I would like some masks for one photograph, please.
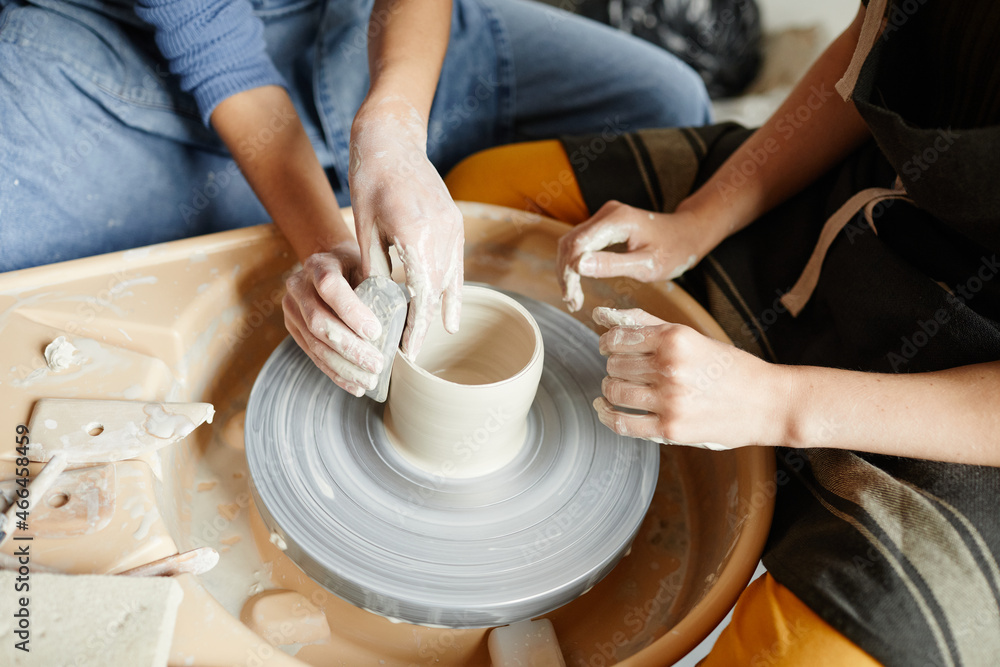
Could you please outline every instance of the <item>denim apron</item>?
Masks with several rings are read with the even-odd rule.
[[[41,7],[56,15],[52,18],[43,13],[29,14],[22,25],[6,31],[4,38],[63,59],[75,86],[99,102],[125,125],[205,150],[228,153],[216,134],[201,123],[192,97],[182,92],[154,43],[152,29],[134,15],[134,2],[114,0],[0,0],[0,6]],[[268,53],[288,85],[290,95],[342,204],[347,204],[348,145],[352,120],[368,91],[367,28],[374,0],[250,0],[257,17],[263,22]],[[475,0],[454,0],[450,40],[429,122],[428,157],[443,173],[469,153],[511,140],[513,123],[511,54],[505,28],[488,4]]]

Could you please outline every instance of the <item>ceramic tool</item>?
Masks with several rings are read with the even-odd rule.
[[[140,577],[170,577],[182,574],[201,575],[213,569],[219,560],[219,553],[210,547],[204,547],[162,558],[151,562],[116,574],[115,576]],[[17,558],[9,555],[0,553],[0,570],[17,570],[20,564]],[[58,569],[42,565],[37,563],[31,563],[31,572],[60,573],[66,573]]]
[[[47,494],[39,494],[33,489],[37,502],[32,511],[31,533],[34,538],[51,538],[62,539],[87,535],[101,530],[107,526],[114,515],[116,498],[116,470],[113,464],[65,471],[56,478]],[[20,488],[15,479],[0,482],[0,506],[9,505],[17,499],[16,492]]]
[[[541,615],[578,597],[605,576],[628,550],[652,498],[658,474],[658,446],[620,436],[601,425],[590,405],[600,393],[605,361],[598,353],[597,335],[565,313],[541,302],[511,294],[538,322],[546,352],[541,381],[527,419],[527,440],[515,458],[498,471],[469,479],[441,478],[410,465],[386,439],[381,405],[330,389],[328,380],[290,338],[282,343],[264,366],[251,392],[246,419],[246,450],[255,501],[268,528],[281,537],[287,547],[285,554],[318,583],[359,607],[411,623],[457,627],[493,627]]]
[[[129,459],[156,451],[185,437],[203,422],[211,423],[214,413],[214,407],[208,403],[168,403],[108,400],[56,399],[39,399],[34,408],[29,426],[31,441],[28,447],[28,458],[34,461],[48,461],[54,454],[62,452],[69,463],[104,463]]]
[[[5,514],[0,517],[0,547],[14,531],[19,512],[31,511],[38,503],[60,480],[60,476],[70,463],[98,463],[120,461],[156,451],[183,438],[206,420],[210,423],[215,410],[209,403],[154,403],[66,399],[40,399],[35,405],[29,426],[31,438],[27,448],[27,458],[47,464],[28,487],[28,508],[19,508],[15,492]],[[81,493],[102,497],[99,487],[80,476],[72,492],[59,491],[65,497],[62,506]],[[91,510],[97,510],[96,523],[100,521],[102,503],[88,503],[84,505],[86,527],[96,522]],[[113,496],[111,502],[103,504],[105,513],[113,510]]]
[[[118,576],[164,576],[168,577],[187,573],[197,575],[203,574],[213,569],[220,559],[217,551],[209,547],[202,547],[196,549],[162,558],[140,566],[121,572]]]
[[[367,391],[365,395],[380,403],[384,403],[387,397],[391,371],[406,320],[407,310],[407,301],[406,294],[400,286],[389,278],[384,276],[373,276],[360,283],[355,291],[360,300],[371,309],[381,325],[381,337],[371,343],[381,350],[385,362],[377,384],[374,389]]]
[[[30,514],[41,498],[49,491],[68,464],[67,457],[61,452],[55,454],[27,487],[27,507],[20,507],[16,498],[10,505],[4,515],[0,515],[0,547],[2,547],[13,533],[19,520],[26,513]]]

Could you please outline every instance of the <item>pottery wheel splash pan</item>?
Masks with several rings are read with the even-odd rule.
[[[562,310],[510,292],[537,319],[546,351],[539,389],[528,415],[526,444],[512,462],[492,473],[471,479],[446,479],[417,469],[402,458],[387,440],[382,420],[383,405],[339,391],[289,337],[274,351],[255,382],[247,407],[246,450],[255,501],[269,529],[284,539],[287,555],[308,575],[344,600],[381,615],[416,624],[455,627],[498,626],[544,614],[584,594],[626,554],[652,499],[658,470],[658,447],[648,442],[618,436],[598,422],[590,403],[600,394],[605,362],[598,352],[597,335]]]

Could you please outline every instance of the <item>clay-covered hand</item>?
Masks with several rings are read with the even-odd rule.
[[[619,311],[607,308],[596,308],[593,316],[596,323],[611,329],[600,337],[600,352],[608,357],[607,375],[602,384],[603,396],[595,400],[594,406],[602,423],[621,435],[638,437],[669,444],[686,444],[712,449],[728,449],[741,446],[780,443],[783,435],[782,407],[787,399],[781,380],[779,366],[770,364],[732,346],[709,338],[684,325],[668,323],[638,309]],[[629,412],[619,408],[626,408],[644,413]]]
[[[433,317],[441,310],[445,329],[450,332],[458,331],[460,317],[464,238],[463,218],[438,173],[426,156],[426,120],[410,105],[402,100],[389,98],[359,111],[352,128],[350,182],[357,234],[361,248],[361,268],[364,275],[389,274],[388,247],[395,246],[405,272],[406,283],[412,298],[402,342],[402,351],[412,359],[418,353]]]
[[[712,247],[703,225],[694,213],[681,211],[669,214],[650,212],[610,200],[592,217],[561,238],[558,249],[557,275],[569,310],[576,312],[582,307],[584,299],[579,277],[605,278],[624,276],[644,282],[675,279],[695,265]],[[610,246],[625,244],[626,252],[604,251]]]
[[[289,277],[286,282],[287,292],[282,303],[286,328],[315,364],[339,386],[357,396],[374,387],[384,363],[381,351],[370,342],[378,338],[382,329],[379,321],[354,293],[353,289],[362,279],[360,255],[355,241],[346,241],[326,252],[313,254],[303,262],[303,268]]]

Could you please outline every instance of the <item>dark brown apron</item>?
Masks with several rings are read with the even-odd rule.
[[[710,310],[738,346],[771,361],[879,372],[925,372],[1000,359],[1000,138],[998,126],[959,130],[911,126],[905,109],[886,109],[881,102],[882,84],[914,45],[901,38],[905,25],[889,39],[878,39],[861,68],[852,97],[875,137],[811,185],[723,243],[679,282]],[[834,627],[885,665],[1000,665],[1000,468],[951,464],[828,449],[818,442],[815,449],[778,449],[776,514],[763,561],[772,575]],[[668,211],[715,172],[752,131],[729,123],[705,128],[645,131],[604,142],[597,153],[593,136],[562,139],[591,211],[611,198],[648,209]],[[907,198],[878,201],[869,210],[855,213],[825,251],[815,288],[794,317],[781,300],[797,282],[813,253],[826,221],[857,193],[870,188],[897,189],[901,184]],[[832,415],[827,433],[834,433],[840,424]],[[726,179],[738,188],[738,169]]]

